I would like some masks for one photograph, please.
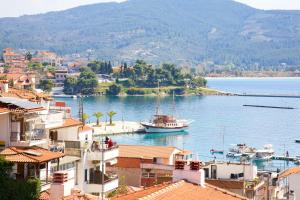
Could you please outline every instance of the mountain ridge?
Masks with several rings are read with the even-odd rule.
[[[29,15],[16,18],[0,18],[0,48],[8,47],[32,49],[48,49],[63,54],[79,53],[94,48],[97,58],[121,61],[128,61],[140,59],[155,63],[165,62],[198,64],[208,62],[212,62],[218,65],[233,65],[244,68],[256,66],[272,66],[284,63],[288,65],[300,65],[300,56],[296,52],[300,52],[300,11],[269,11],[259,10],[231,0],[140,0],[130,0],[122,3],[110,2],[81,6],[62,11],[49,12],[45,14]]]

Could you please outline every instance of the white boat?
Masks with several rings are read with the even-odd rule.
[[[228,152],[227,157],[239,158],[240,157],[248,157],[249,159],[254,157],[255,153],[256,153],[256,149],[248,146],[245,144],[235,144],[237,145],[232,145],[232,146],[229,150],[229,154]]]
[[[272,159],[273,156],[275,152],[274,153],[273,146],[270,144],[266,144],[268,145],[264,145],[264,148],[256,151],[255,156],[255,158],[253,159],[258,160],[268,160]]]
[[[165,115],[160,113],[160,104],[159,87],[159,83],[158,86],[158,93],[156,110],[156,114],[155,114],[153,119],[149,122],[141,122],[141,125],[145,128],[145,132],[150,133],[164,133],[177,132],[181,132],[185,131],[192,122],[184,119],[177,119],[172,115]],[[173,94],[173,113],[175,112],[175,108],[174,93]]]
[[[191,122],[192,121],[182,120],[177,120],[175,117],[166,115],[154,115],[154,118],[152,122],[142,122],[141,125],[143,125],[145,127],[145,131],[148,133],[161,133],[178,132],[185,131],[188,127]]]

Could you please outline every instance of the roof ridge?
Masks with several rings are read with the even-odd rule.
[[[205,186],[207,186],[211,188],[219,191],[224,193],[225,194],[231,195],[231,196],[240,198],[244,200],[248,200],[249,199],[245,197],[229,191],[218,187],[212,185],[207,183],[205,183]]]

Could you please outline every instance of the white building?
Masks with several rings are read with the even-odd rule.
[[[295,200],[300,198],[300,167],[295,167],[286,170],[279,174],[278,181],[278,186],[275,192],[276,198],[276,199],[280,199]]]
[[[93,140],[93,130],[90,126],[85,126],[79,121],[70,117],[70,109],[63,104],[57,104],[51,107],[50,102],[47,98],[41,99],[38,103],[14,97],[0,97],[0,149],[5,149],[3,153],[12,152],[6,148],[15,148],[20,149],[26,153],[27,149],[35,151],[39,154],[52,155],[51,159],[41,160],[37,165],[41,163],[47,163],[44,170],[47,177],[54,174],[55,171],[61,170],[67,172],[68,176],[68,187],[63,187],[67,190],[74,187],[80,188],[83,192],[99,195],[110,192],[118,187],[118,177],[114,174],[106,174],[106,163],[116,163],[119,152],[117,144],[109,146]],[[45,162],[59,158],[55,163]],[[68,191],[63,194],[68,194],[72,191]],[[25,169],[24,176],[28,173]],[[38,172],[42,176],[42,172]],[[2,154],[8,156],[7,154]]]

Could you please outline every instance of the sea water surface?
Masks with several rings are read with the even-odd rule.
[[[192,150],[196,158],[203,160],[210,160],[216,158],[210,154],[210,148],[227,151],[232,144],[245,143],[253,147],[262,148],[264,144],[272,144],[275,150],[277,155],[284,155],[287,150],[290,156],[295,156],[300,155],[300,144],[295,144],[295,139],[300,139],[300,98],[294,98],[239,97],[235,96],[190,96],[184,97],[180,96],[175,98],[176,108],[176,115],[182,118],[195,120],[186,133],[154,134],[128,134],[113,136],[111,138],[121,144],[130,144],[151,145],[174,146],[181,148]],[[102,97],[88,97],[84,98],[84,112],[92,116],[93,112],[100,111],[104,113],[112,110],[117,113],[113,120],[136,121],[148,121],[154,113],[156,105],[156,97]],[[229,92],[248,93],[289,94],[300,94],[300,79],[296,78],[284,78],[246,79],[241,78],[239,79],[208,79],[208,86],[214,88]],[[243,104],[251,104],[294,107],[297,109],[289,110],[264,108],[244,107]],[[161,109],[166,113],[170,112],[173,102],[172,97],[163,97],[161,100]],[[288,164],[281,161],[265,163],[258,163],[259,167],[282,168]],[[71,99],[64,99],[72,108],[73,116],[77,116],[78,108],[78,104],[77,100]],[[226,159],[226,157],[221,155],[217,155],[216,159]],[[109,119],[105,116],[101,121],[106,121]],[[90,121],[96,121],[91,117]]]

